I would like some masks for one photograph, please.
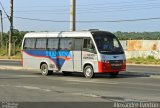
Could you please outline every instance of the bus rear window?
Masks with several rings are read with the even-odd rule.
[[[24,42],[23,50],[24,49],[34,49],[35,48],[35,44],[36,40],[35,38],[26,38]]]

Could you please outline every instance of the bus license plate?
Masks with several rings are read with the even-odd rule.
[[[121,66],[121,64],[111,64],[111,66]]]

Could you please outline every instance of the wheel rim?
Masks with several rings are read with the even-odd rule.
[[[88,77],[92,75],[92,69],[91,68],[87,68],[86,71],[86,76]]]
[[[46,65],[42,65],[41,71],[42,69],[42,74],[46,74],[47,73],[47,69]]]

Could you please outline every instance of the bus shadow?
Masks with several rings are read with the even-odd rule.
[[[111,79],[116,78],[132,78],[145,77],[150,77],[150,75],[141,74],[137,73],[136,74],[133,72],[123,72],[125,73],[120,73],[120,74],[114,77],[113,77],[108,74],[98,74],[94,77],[97,78],[113,78]]]
[[[116,76],[117,77],[112,77],[108,74],[95,74],[95,77],[93,77],[97,79],[102,78],[113,78],[111,79],[116,78],[129,78],[144,77],[150,77],[150,75],[148,74],[133,72],[126,71],[128,72],[123,72]],[[63,75],[63,73],[53,73],[52,75],[48,75],[51,77],[55,77],[53,76],[58,77],[75,77],[84,78],[84,77],[83,73],[76,73],[78,72],[67,75]],[[41,75],[41,73],[36,73],[37,75]]]

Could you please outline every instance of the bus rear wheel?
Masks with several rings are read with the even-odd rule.
[[[45,76],[53,74],[51,73],[53,72],[48,70],[48,65],[45,63],[43,63],[40,68],[41,70],[42,75]]]
[[[86,67],[85,65],[84,72],[84,76],[87,78],[93,78],[94,76],[94,71],[91,65],[87,65]]]

